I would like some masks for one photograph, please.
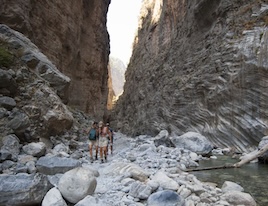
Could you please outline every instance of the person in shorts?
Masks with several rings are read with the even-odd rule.
[[[93,122],[92,127],[90,128],[88,132],[89,138],[89,149],[91,164],[93,161],[93,147],[95,147],[95,160],[99,159],[98,158],[98,153],[99,135],[98,124],[97,122]],[[93,138],[90,137],[91,133],[91,130],[95,130],[92,132],[95,132],[95,136],[94,138],[92,137]]]
[[[100,153],[101,163],[103,163],[104,162],[103,157],[103,155],[106,161],[107,159],[107,153],[108,139],[110,139],[111,134],[108,127],[101,121],[99,123],[99,143]]]

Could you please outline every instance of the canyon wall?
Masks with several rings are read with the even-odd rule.
[[[247,151],[256,145],[263,136],[268,135],[268,60],[267,56],[268,48],[268,5],[263,1],[250,0],[246,1],[234,0],[193,0],[145,0],[142,7],[139,26],[133,47],[133,53],[126,74],[126,83],[124,87],[124,92],[117,103],[113,115],[115,117],[113,121],[122,132],[132,135],[146,134],[155,136],[161,129],[166,129],[173,135],[180,135],[188,131],[196,131],[208,137],[216,146],[227,147],[234,147],[240,151]]]
[[[71,78],[71,82],[69,88],[64,96],[64,101],[74,107],[91,114],[96,117],[102,117],[106,109],[108,90],[107,86],[108,74],[107,64],[110,51],[109,44],[109,37],[106,26],[106,17],[110,0],[98,1],[100,0],[93,0],[89,1],[85,0],[66,1],[62,0],[53,1],[47,0],[0,0],[1,5],[0,10],[0,22],[24,34],[34,42],[40,49],[57,67],[64,74]]]

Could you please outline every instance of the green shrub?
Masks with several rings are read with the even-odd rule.
[[[0,66],[4,67],[8,67],[7,68],[11,66],[13,62],[13,56],[5,47],[1,46],[0,47]]]

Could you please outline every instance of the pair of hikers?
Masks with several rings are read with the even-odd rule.
[[[89,139],[89,147],[90,159],[92,163],[93,161],[93,148],[95,145],[95,158],[97,161],[98,157],[98,147],[100,151],[100,156],[102,164],[104,162],[104,158],[106,160],[107,160],[108,150],[108,145],[110,140],[111,153],[112,155],[113,147],[112,143],[113,141],[113,133],[111,129],[110,127],[109,129],[109,124],[108,122],[105,126],[104,124],[101,120],[99,123],[99,125],[97,122],[93,122],[92,127],[90,128],[88,137]]]

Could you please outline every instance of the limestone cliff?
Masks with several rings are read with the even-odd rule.
[[[0,10],[0,22],[24,34],[34,42],[42,51],[57,67],[62,72],[71,78],[71,82],[68,93],[69,98],[64,99],[68,104],[98,117],[102,116],[106,108],[108,90],[107,85],[108,73],[107,68],[109,52],[109,37],[106,26],[106,16],[110,0],[98,1],[100,0],[90,0],[92,1],[82,0],[69,1],[61,0],[54,1],[46,0],[0,0],[1,5]]]
[[[257,144],[262,137],[267,135],[268,121],[268,63],[267,59],[268,33],[268,5],[263,1],[250,0],[246,1],[234,0],[202,0],[198,1],[186,0],[145,0],[141,12],[139,29],[135,40],[133,53],[126,74],[126,82],[123,95],[119,99],[114,112],[118,126],[124,132],[135,135],[142,134],[155,135],[160,129],[167,129],[174,134],[181,134],[188,131],[197,131],[208,137],[217,146],[233,146],[239,150],[244,151]]]

